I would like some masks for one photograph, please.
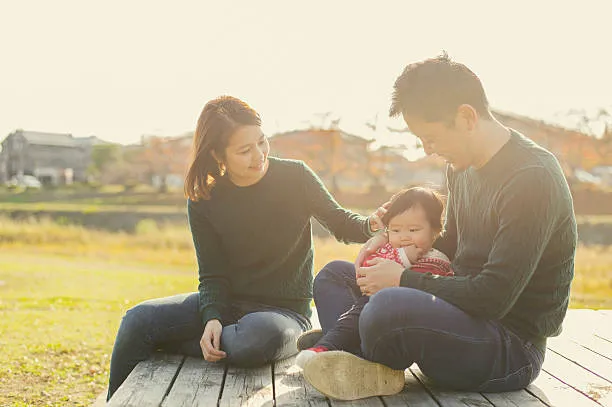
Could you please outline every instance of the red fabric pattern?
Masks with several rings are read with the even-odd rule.
[[[447,276],[451,276],[454,274],[451,268],[449,261],[435,257],[422,257],[415,263],[411,265],[410,269],[417,272],[425,273],[429,272],[436,275]],[[402,264],[398,249],[394,248],[388,243],[387,243],[372,254],[367,257],[362,264],[363,266],[368,261],[375,258],[381,258],[391,260],[397,262],[398,264]]]
[[[398,251],[394,248],[388,243],[380,248],[374,253],[368,256],[364,261],[363,265],[368,261],[375,258],[379,258],[391,260],[397,262],[398,264],[402,264]]]

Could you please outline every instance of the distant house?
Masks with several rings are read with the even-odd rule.
[[[414,161],[407,160],[400,151],[396,151],[391,147],[384,146],[371,152],[373,172],[381,175],[374,181],[384,187],[388,191],[395,192],[406,187],[416,185],[425,185],[439,189],[444,189],[445,179],[445,171],[446,165],[445,160],[437,156],[427,156]]]
[[[270,138],[271,150],[271,155],[282,157],[302,160],[313,169],[333,192],[344,191],[366,191],[373,180],[369,170],[369,145],[374,141],[347,133],[339,129],[309,129],[307,130],[298,130],[274,135]]]
[[[71,134],[63,134],[16,130],[5,138],[2,142],[2,150],[0,154],[0,175],[6,180],[24,175],[32,175],[36,177],[44,184],[56,185],[83,181],[87,180],[86,170],[90,162],[92,145],[105,142],[95,137],[74,138]]]

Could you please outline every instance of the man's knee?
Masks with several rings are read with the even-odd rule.
[[[420,314],[423,309],[431,299],[431,295],[415,289],[400,287],[393,287],[391,288],[386,288],[371,296],[369,301],[364,308],[359,319],[359,331],[362,342],[362,346],[370,347],[375,346],[376,341],[391,332],[401,328],[410,328],[411,325],[418,325],[421,323],[420,318]]]

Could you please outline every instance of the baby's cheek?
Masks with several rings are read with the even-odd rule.
[[[416,239],[415,240],[416,246],[422,249],[426,249],[427,250],[431,248],[431,241],[425,237],[421,236],[420,236]]]

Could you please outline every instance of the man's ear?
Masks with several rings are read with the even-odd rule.
[[[475,109],[471,105],[467,104],[463,104],[458,107],[457,112],[455,119],[455,126],[459,129],[471,133],[475,129],[478,122],[479,116]]]
[[[441,235],[442,234],[442,230],[434,229],[433,232],[433,241],[437,240]]]

